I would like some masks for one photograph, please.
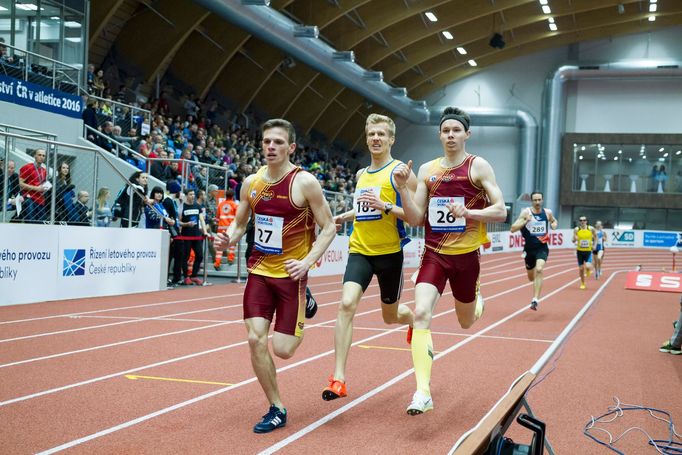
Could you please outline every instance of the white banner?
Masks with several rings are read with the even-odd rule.
[[[348,260],[349,237],[337,235],[323,255],[320,258],[317,262],[315,267],[309,272],[309,276],[318,276],[341,275],[345,272],[345,268]]]
[[[55,299],[56,292],[56,281],[54,277],[58,260],[58,229],[40,225],[0,223],[0,305],[7,305]]]
[[[165,289],[168,249],[166,245],[168,237],[166,231],[156,230],[102,228],[71,226],[54,226],[19,224],[0,224],[0,299],[0,305],[6,305],[86,297],[127,294]]]
[[[165,268],[161,266],[168,263],[161,258],[161,230],[153,229],[109,229],[85,227],[59,226],[59,258],[60,264],[57,276],[57,286],[59,298],[71,298],[123,294],[160,290],[162,271],[165,278]]]

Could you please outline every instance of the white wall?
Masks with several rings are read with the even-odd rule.
[[[682,61],[682,27],[672,27],[660,31],[586,42],[581,44],[543,51],[486,68],[427,97],[429,105],[477,106],[526,110],[534,116],[538,124],[542,124],[542,97],[545,81],[559,66],[567,64],[589,64],[639,59],[675,60]],[[680,117],[682,102],[682,79],[652,81],[643,80],[631,81],[611,80],[568,82],[566,110],[566,132],[647,133],[678,133],[682,131]],[[490,161],[494,168],[506,201],[516,199],[518,148],[518,129],[506,127],[479,127],[474,124],[472,128],[473,135],[467,147],[469,152],[483,156]],[[393,150],[395,157],[404,160],[411,159],[420,164],[441,155],[441,150],[435,127],[412,125],[402,120],[397,123],[397,140]],[[569,55],[578,55],[578,61],[569,61]]]

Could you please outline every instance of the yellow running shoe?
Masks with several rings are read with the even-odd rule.
[[[580,289],[583,290],[587,289],[586,288],[586,287],[585,283],[581,283],[580,285]]]

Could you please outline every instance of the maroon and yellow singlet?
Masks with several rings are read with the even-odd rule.
[[[263,177],[266,167],[262,167],[255,176],[249,188],[248,201],[252,209],[255,223],[255,231],[254,248],[247,265],[249,273],[278,278],[284,278],[289,276],[284,267],[284,262],[289,259],[301,260],[310,252],[315,236],[315,222],[311,209],[307,207],[297,207],[291,199],[293,180],[301,168],[297,167],[276,182],[270,183],[266,182]]]
[[[428,174],[427,183],[429,204],[426,218],[425,243],[426,248],[438,253],[448,255],[459,255],[478,250],[481,244],[486,243],[487,235],[485,223],[471,219],[455,218],[446,207],[447,204],[461,203],[468,209],[483,209],[489,204],[485,190],[474,183],[471,179],[471,167],[476,155],[467,155],[463,162],[457,166],[446,168],[441,165],[442,157],[427,163]]]

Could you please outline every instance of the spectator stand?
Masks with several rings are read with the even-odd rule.
[[[0,59],[0,75],[6,76],[34,83],[72,94],[78,95],[79,82],[81,78],[81,69],[77,67],[7,44],[2,45],[9,49],[8,55],[3,55]]]
[[[8,143],[12,140],[16,147],[21,147],[30,155],[38,149],[46,149],[46,159],[43,165],[47,170],[47,179],[51,185],[50,190],[46,191],[46,204],[47,214],[44,220],[27,220],[20,213],[10,221],[15,222],[40,222],[47,224],[94,225],[95,215],[91,205],[101,186],[105,186],[111,189],[112,195],[121,187],[129,184],[123,173],[115,167],[100,148],[64,143],[49,139],[33,137],[0,131],[0,142]],[[3,220],[9,221],[4,206],[3,208]],[[10,156],[8,148],[5,154],[6,158]]]
[[[102,127],[105,122],[110,121],[116,126],[121,127],[121,136],[129,136],[131,129],[135,134],[129,138],[137,137],[137,133],[142,134],[144,129],[151,125],[152,115],[151,111],[135,105],[126,104],[111,98],[105,98],[88,93],[81,89],[83,95],[88,95],[88,102],[93,101],[97,102],[96,114],[97,126]],[[102,108],[106,105],[105,109]]]
[[[18,194],[9,194],[9,179],[10,181],[9,165],[10,161],[14,161],[14,175],[13,179],[18,179],[18,175],[21,167],[34,161],[32,154],[36,147],[31,141],[23,140],[22,137],[38,140],[55,140],[56,136],[53,134],[32,129],[5,124],[0,124],[0,132],[11,133],[15,136],[7,135],[0,138],[0,160],[2,160],[0,171],[0,186],[3,188],[0,194],[5,195],[0,212],[0,221],[4,222],[9,221],[16,216],[16,208],[15,201],[8,207],[8,199],[13,198]],[[11,192],[18,193],[14,187]],[[52,172],[52,168],[47,170]]]

